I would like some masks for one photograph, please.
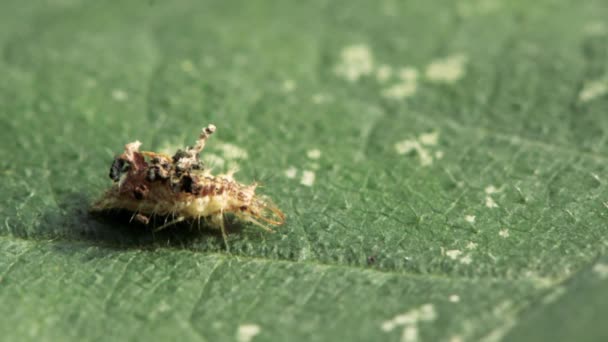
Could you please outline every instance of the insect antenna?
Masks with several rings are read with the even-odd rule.
[[[228,239],[225,226],[225,221],[223,213],[223,211],[220,215],[220,224],[222,235],[227,251],[230,255],[231,251],[230,250],[230,246],[228,243]]]
[[[142,206],[140,203],[137,208],[133,213],[129,221],[130,224],[141,212],[141,208]]]

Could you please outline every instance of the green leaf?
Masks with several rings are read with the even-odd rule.
[[[608,122],[608,10],[602,2],[463,0],[458,2],[342,1],[213,2],[209,1],[8,1],[0,4],[0,170],[2,174],[0,208],[0,332],[5,340],[150,340],[325,341],[330,340],[449,341],[605,340],[608,333],[601,319],[606,315],[608,224],[607,152]],[[202,156],[220,172],[238,164],[241,183],[262,182],[258,191],[271,197],[288,217],[275,235],[232,220],[228,254],[220,234],[204,227],[181,225],[156,234],[122,217],[95,218],[89,214],[89,206],[111,183],[107,176],[112,159],[128,141],[142,140],[144,150],[169,150],[193,143],[201,127],[213,122],[218,127]]]

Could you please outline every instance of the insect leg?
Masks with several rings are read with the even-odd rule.
[[[276,232],[272,229],[263,224],[256,220],[250,217],[243,219],[250,222],[266,231],[270,233],[273,233]]]
[[[213,225],[220,228],[227,252],[230,253],[230,247],[228,243],[228,238],[225,226],[223,210],[211,217],[211,221]]]
[[[173,220],[166,223],[161,226],[154,229],[154,232],[157,232],[170,226],[176,224],[185,220],[185,217],[181,216],[177,217],[179,218]]]
[[[134,218],[139,222],[145,225],[148,225],[150,221],[150,218],[147,216],[140,213],[137,213]]]

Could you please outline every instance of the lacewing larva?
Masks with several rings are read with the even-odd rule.
[[[166,217],[165,223],[153,229],[159,230],[183,221],[198,221],[202,219],[211,227],[220,229],[226,241],[225,214],[231,214],[243,221],[250,222],[270,232],[274,232],[268,225],[276,226],[284,223],[285,215],[268,197],[256,194],[257,183],[245,186],[234,179],[234,171],[214,176],[199,158],[199,153],[203,150],[208,139],[216,130],[215,125],[208,125],[201,132],[195,146],[178,150],[172,157],[166,154],[139,150],[141,143],[137,141],[126,144],[124,153],[115,158],[111,166],[109,174],[114,183],[92,207],[92,212],[105,212],[116,209],[130,211],[137,220],[149,226],[151,216]]]

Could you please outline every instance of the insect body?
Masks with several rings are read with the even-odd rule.
[[[284,221],[284,214],[268,198],[255,193],[257,184],[243,185],[233,179],[234,171],[215,176],[200,162],[199,153],[203,150],[208,137],[216,131],[215,125],[209,125],[203,129],[194,147],[189,147],[184,150],[179,150],[172,156],[154,152],[138,151],[141,143],[137,141],[127,144],[124,153],[114,159],[110,169],[109,176],[114,182],[113,186],[94,204],[92,210],[96,212],[118,209],[131,211],[136,219],[148,225],[151,215],[171,218],[170,221],[154,229],[158,230],[185,220],[205,220],[210,226],[221,229],[224,239],[226,239],[224,220],[225,214],[232,214],[244,221],[251,222],[268,231],[273,231],[264,224],[281,225]]]

